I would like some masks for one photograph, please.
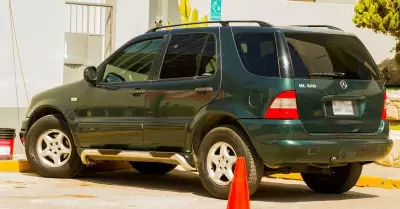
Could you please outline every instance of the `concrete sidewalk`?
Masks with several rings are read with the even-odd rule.
[[[161,209],[165,208],[176,209],[212,209],[227,208],[227,201],[213,198],[205,191],[197,174],[175,170],[167,175],[155,176],[143,175],[134,171],[103,172],[74,179],[61,179],[43,178],[31,173],[0,173],[0,209],[70,209],[74,208],[91,209]],[[398,208],[398,198],[400,194],[400,190],[391,190],[376,188],[364,188],[356,187],[343,195],[327,194],[320,194],[313,192],[301,181],[295,181],[264,178],[256,194],[250,198],[250,209],[257,209],[383,209]]]

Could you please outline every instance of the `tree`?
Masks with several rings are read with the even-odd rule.
[[[394,49],[396,53],[395,58],[397,64],[400,65],[400,0],[359,0],[354,9],[355,15],[353,21],[358,28],[367,28],[372,30],[377,33],[379,32],[384,34],[388,34],[392,36],[396,39],[396,45]]]

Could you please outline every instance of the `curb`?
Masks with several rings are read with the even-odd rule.
[[[31,168],[29,164],[26,160],[1,160],[0,163],[0,172],[27,172],[31,170]]]
[[[0,160],[0,172],[28,172],[32,171],[31,167],[28,162],[27,160]],[[127,169],[132,168],[130,164],[128,162],[122,161],[114,161],[116,162],[110,161],[104,161],[103,163],[99,163],[93,166],[87,167],[92,171],[100,172],[115,171],[113,170]]]
[[[356,184],[357,187],[372,187],[388,189],[400,189],[400,180],[382,178],[382,177],[363,176],[362,175]],[[294,173],[290,174],[275,174],[267,177],[270,178],[280,179],[291,180],[295,180],[302,181],[302,176],[298,173]]]
[[[400,180],[383,178],[381,177],[361,176],[359,180],[356,185],[358,187],[372,187],[388,189],[400,189]],[[0,172],[28,172],[32,170],[29,164],[26,160],[4,160],[0,162]],[[124,169],[128,169],[132,168],[128,162],[120,161],[122,162],[117,161],[113,162],[114,161],[104,161],[103,163],[97,164],[93,166],[89,167],[91,171],[104,172],[117,170]],[[289,174],[276,174],[268,176],[266,178],[280,179],[291,180],[295,180],[302,181],[302,176],[298,173],[293,173]]]

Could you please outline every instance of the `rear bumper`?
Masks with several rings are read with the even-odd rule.
[[[383,121],[379,131],[373,134],[348,134],[344,135],[328,134],[307,134],[303,129],[300,121],[268,120],[259,120],[248,119],[240,121],[245,127],[253,145],[259,156],[267,166],[281,166],[293,164],[328,164],[354,162],[371,162],[382,158],[388,155],[392,148],[393,142],[389,137],[389,125],[387,121]]]
[[[325,140],[286,140],[272,141],[268,144],[264,144],[263,148],[268,150],[269,154],[263,154],[262,157],[266,164],[274,166],[278,165],[303,163],[326,164],[340,163],[357,162],[368,162],[380,159],[388,155],[392,147],[393,142],[387,139],[365,140],[344,139],[336,140],[327,139]]]

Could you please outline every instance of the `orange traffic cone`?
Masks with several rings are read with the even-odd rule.
[[[244,157],[238,157],[236,163],[233,180],[231,186],[228,201],[227,209],[250,209],[250,205],[248,187],[247,176],[246,165]]]

